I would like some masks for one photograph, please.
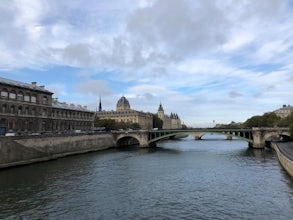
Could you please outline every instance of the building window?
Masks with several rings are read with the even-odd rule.
[[[9,99],[16,99],[16,92],[15,91],[11,91],[9,94]]]
[[[18,115],[21,115],[22,113],[22,109],[21,105],[18,109]]]
[[[15,106],[11,106],[10,108],[10,112],[11,114],[15,114]]]
[[[43,99],[42,104],[48,104],[48,97],[47,96],[43,96]]]
[[[32,95],[31,97],[31,101],[32,103],[36,103],[37,99],[36,95]]]
[[[24,96],[22,92],[19,92],[17,95],[17,100],[22,101],[23,101]]]
[[[29,102],[30,102],[30,95],[29,94],[25,94],[24,97],[24,101]]]
[[[1,94],[1,98],[7,99],[8,97],[8,90],[4,88],[3,90],[2,88]]]
[[[7,109],[7,105],[5,103],[2,107],[2,113],[6,113]]]
[[[47,110],[45,109],[43,109],[42,114],[42,116],[47,116]]]

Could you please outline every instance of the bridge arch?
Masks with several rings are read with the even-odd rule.
[[[119,138],[116,142],[116,147],[122,147],[134,145],[139,145],[139,141],[136,137],[130,136],[126,136]]]
[[[279,137],[284,135],[289,136],[289,128],[255,128],[233,129],[209,128],[197,128],[199,129],[183,130],[155,130],[123,131],[119,131],[113,132],[114,141],[115,146],[126,144],[129,145],[129,141],[137,140],[140,147],[148,147],[155,144],[158,141],[172,137],[181,136],[184,134],[201,133],[213,133],[225,135],[231,137],[235,136],[240,139],[247,141],[250,147],[257,148],[264,148],[266,141],[271,141],[270,139]]]
[[[113,135],[115,143],[114,143],[116,147],[120,147],[122,146],[138,144],[141,147],[148,147],[148,139],[147,131],[138,132],[134,131],[133,132],[129,131],[125,132],[113,132]]]
[[[226,135],[227,136],[236,137],[243,140],[248,142],[249,143],[253,143],[253,139],[252,135],[251,130],[246,130],[244,129],[240,130],[234,129],[236,130],[227,131],[223,131],[220,129],[206,129],[205,131],[203,130],[181,130],[175,131],[169,130],[171,131],[154,132],[150,135],[149,139],[149,143],[152,144],[165,139],[179,135],[186,134],[201,138],[203,135],[211,133],[214,134]]]
[[[248,138],[247,138],[244,136],[237,135],[232,133],[215,132],[203,132],[201,133],[195,132],[190,134],[188,134],[192,136],[197,140],[202,140],[205,135],[211,134],[215,134],[223,136],[226,136],[227,141],[228,140],[232,140],[232,137],[237,137],[235,138],[240,139],[248,142],[252,142],[252,140]]]
[[[275,132],[271,132],[264,134],[264,140],[267,141],[273,141],[280,140],[281,137],[288,137],[289,139],[290,135],[289,132],[285,132],[279,133],[281,132],[273,131]]]
[[[253,147],[256,148],[261,148],[268,142],[276,140],[280,140],[281,136],[290,136],[289,133],[289,128],[253,128]]]

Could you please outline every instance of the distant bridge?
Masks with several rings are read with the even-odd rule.
[[[248,142],[249,146],[255,148],[264,148],[266,141],[279,140],[283,136],[289,136],[289,128],[256,128],[234,129],[206,128],[199,128],[197,129],[191,129],[169,130],[156,130],[122,131],[117,131],[113,132],[113,134],[116,146],[129,145],[134,143],[138,143],[140,147],[148,147],[153,145],[157,142],[166,139],[178,136],[185,134],[189,135],[193,135],[197,139],[201,139],[202,136],[207,133],[216,133],[226,135],[231,140],[233,136],[244,140]]]

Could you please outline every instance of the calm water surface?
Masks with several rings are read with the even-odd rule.
[[[156,148],[148,149],[131,148],[123,149],[116,149],[64,158],[49,162],[8,169],[0,171],[0,219],[255,219],[292,219],[293,213],[293,181],[280,166],[274,153],[269,150],[252,150],[247,148],[247,143],[239,140],[228,141],[220,140],[212,140],[196,141],[190,138],[177,141],[160,142]],[[218,137],[213,134],[212,138]]]

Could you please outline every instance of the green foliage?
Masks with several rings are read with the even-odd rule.
[[[273,112],[269,113],[265,113],[262,117],[263,117],[264,124],[264,127],[273,127],[277,126],[277,125],[281,118],[278,116]]]
[[[273,127],[277,126],[281,119],[281,118],[277,116],[274,112],[270,112],[272,113],[266,113],[262,116],[254,116],[249,119],[245,122],[243,123],[243,127]]]
[[[289,132],[292,140],[293,138],[293,112],[291,112],[291,114],[285,118],[284,117],[281,121],[280,119],[279,126],[282,127],[289,127]]]
[[[243,127],[284,127],[288,127],[291,129],[289,130],[291,138],[293,139],[293,111],[290,115],[284,118],[282,118],[278,117],[275,113],[266,113],[262,116],[254,116],[249,119],[245,122],[243,123]]]
[[[217,124],[216,127],[219,128],[236,129],[237,129],[241,128],[242,124],[241,123],[237,123],[233,121],[231,123],[227,124]]]
[[[108,130],[113,130],[117,127],[116,126],[115,120],[111,119],[100,119],[96,117],[94,121],[94,126],[97,127],[105,127],[105,130],[110,131]]]
[[[293,125],[293,111],[290,115],[285,118],[281,119],[278,124],[278,126],[283,127],[288,127],[292,125]]]
[[[187,129],[188,127],[184,124],[182,124],[182,129]]]
[[[140,125],[137,123],[132,123],[131,125],[130,123],[130,128],[134,130],[136,130],[141,129]]]
[[[261,119],[263,118],[260,116],[254,116],[244,122],[243,126],[246,127],[261,127],[262,121]]]
[[[96,117],[94,122],[94,126],[97,127],[105,127],[105,130],[110,131],[110,130],[127,129],[140,129],[140,125],[137,123],[136,123],[118,122],[112,119],[100,119],[97,117]]]
[[[156,115],[158,114],[153,114],[153,128],[156,128],[161,129],[163,125],[163,121]]]

